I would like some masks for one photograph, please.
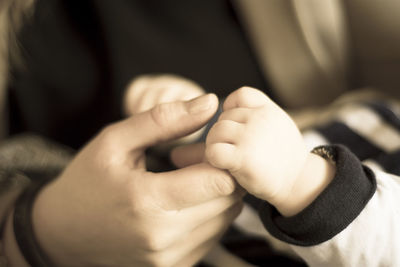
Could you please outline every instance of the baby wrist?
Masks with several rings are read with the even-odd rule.
[[[317,151],[314,151],[308,154],[307,158],[302,170],[290,189],[285,200],[275,205],[278,210],[283,216],[288,217],[295,215],[300,212],[314,201],[330,183],[334,177],[336,168],[333,162]]]

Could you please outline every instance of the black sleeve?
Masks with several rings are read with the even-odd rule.
[[[119,107],[113,114],[107,105],[112,99],[110,95],[112,91],[109,82],[110,76],[107,61],[107,54],[102,41],[101,31],[94,8],[89,5],[92,1],[74,1],[56,0],[52,1],[38,0],[35,4],[34,12],[26,21],[18,37],[22,66],[16,65],[11,67],[12,76],[9,83],[10,123],[10,135],[29,131],[66,145],[79,148],[101,128],[119,114]]]
[[[310,246],[319,244],[332,238],[343,230],[359,215],[376,191],[376,181],[373,172],[367,167],[363,166],[356,156],[345,147],[341,145],[318,147],[317,151],[324,153],[322,156],[329,157],[336,165],[336,173],[334,179],[324,191],[319,195],[315,201],[298,214],[291,217],[283,217],[273,206],[266,202],[261,205],[259,210],[261,219],[265,227],[272,235],[281,240],[288,243],[300,246]]]

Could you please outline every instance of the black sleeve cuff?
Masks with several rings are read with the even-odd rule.
[[[273,206],[266,202],[261,205],[259,210],[261,219],[267,230],[275,237],[285,242],[300,246],[310,246],[319,244],[332,238],[343,230],[359,215],[376,191],[376,182],[374,174],[368,167],[362,166],[358,158],[345,147],[340,145],[322,146],[317,149],[324,151],[329,158],[335,162],[336,166],[336,173],[334,178],[327,188],[319,195],[315,201],[298,214],[291,217],[283,217]]]

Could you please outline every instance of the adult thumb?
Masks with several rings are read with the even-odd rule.
[[[120,136],[124,141],[126,148],[130,149],[139,148],[145,148],[185,136],[199,129],[203,126],[210,120],[217,110],[218,106],[218,99],[215,94],[206,94],[188,101],[180,101],[160,104],[149,110],[135,115],[119,123],[115,126],[119,129]]]

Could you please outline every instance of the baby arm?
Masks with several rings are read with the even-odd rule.
[[[291,216],[297,214],[310,204],[327,186],[333,178],[335,171],[335,167],[325,159],[308,151],[297,127],[290,117],[264,94],[256,89],[245,87],[232,93],[226,100],[223,107],[223,112],[215,125],[211,128],[206,141],[206,159],[215,167],[226,169],[235,177],[239,184],[256,197],[266,200],[277,208],[283,216]]]

